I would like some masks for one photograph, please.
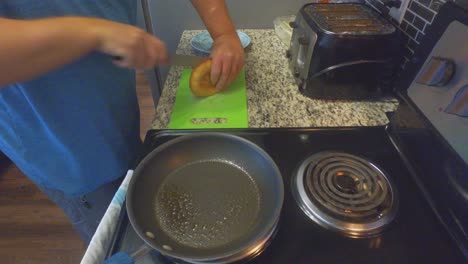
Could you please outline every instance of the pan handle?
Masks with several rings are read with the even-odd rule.
[[[131,255],[127,253],[122,251],[117,253],[113,255],[102,263],[103,264],[135,264],[134,260],[135,260],[140,257],[147,255],[152,249],[145,244],[143,244],[140,248],[131,254]]]

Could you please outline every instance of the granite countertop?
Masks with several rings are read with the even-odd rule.
[[[242,30],[251,37],[252,43],[246,54],[246,78],[248,105],[249,127],[257,128],[274,127],[325,127],[348,126],[369,126],[384,125],[389,122],[384,112],[395,111],[399,101],[391,97],[380,101],[365,102],[336,101],[312,99],[301,95],[288,67],[287,60],[284,55],[287,48],[281,42],[274,30]],[[170,69],[163,92],[156,110],[156,115],[152,125],[152,129],[162,129],[167,128],[175,100],[176,91],[179,84],[179,78],[184,67],[175,66]],[[190,30],[183,33],[177,50],[178,54],[191,54],[190,39],[200,31]]]

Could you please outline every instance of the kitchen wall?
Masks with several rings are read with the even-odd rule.
[[[406,46],[404,53],[404,61],[401,68],[404,68],[406,64],[412,57],[415,50],[427,32],[428,27],[430,26],[438,12],[440,7],[447,1],[445,0],[410,0],[408,7],[405,12],[403,20],[400,25],[401,29],[407,33]],[[366,0],[367,3],[380,10],[388,11],[388,7],[383,6],[383,1],[379,0]]]

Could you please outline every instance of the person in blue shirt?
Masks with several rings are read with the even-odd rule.
[[[90,240],[112,197],[126,172],[138,158],[141,145],[139,134],[139,112],[135,90],[135,69],[146,69],[168,62],[168,56],[163,42],[135,26],[137,0],[1,0],[0,5],[0,151],[5,154],[58,205],[62,208],[85,241]],[[226,87],[238,74],[244,63],[244,53],[223,0],[191,0],[215,41],[211,56],[213,60],[211,78],[219,90]],[[123,58],[117,62],[111,59],[116,56]]]

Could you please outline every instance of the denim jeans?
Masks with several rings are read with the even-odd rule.
[[[122,177],[114,181],[104,185],[92,192],[78,197],[68,197],[61,191],[44,188],[40,186],[39,187],[48,197],[52,201],[63,210],[76,230],[84,241],[85,241],[88,245],[97,228],[115,193],[118,189],[121,183],[124,178]]]

